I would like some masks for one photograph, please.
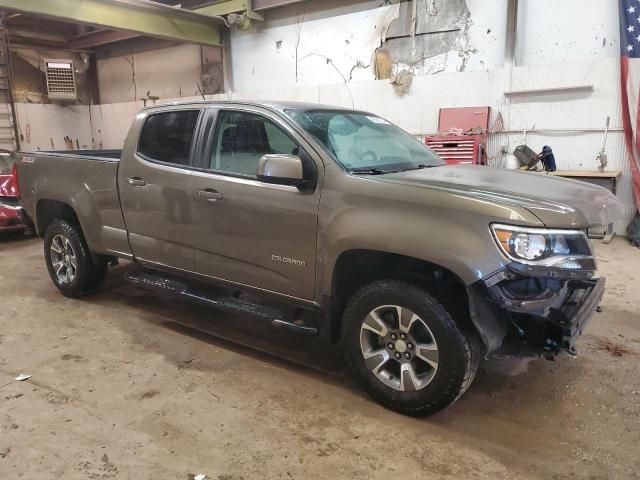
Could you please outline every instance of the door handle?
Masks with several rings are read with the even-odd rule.
[[[208,201],[213,202],[223,199],[223,194],[213,189],[204,189],[200,190],[196,190],[195,195]]]
[[[126,181],[132,186],[145,186],[146,184],[146,182],[139,177],[131,177]]]

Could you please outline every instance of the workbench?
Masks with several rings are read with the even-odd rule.
[[[617,184],[618,180],[621,175],[621,171],[614,170],[610,171],[606,171],[560,170],[547,173],[552,176],[556,176],[578,180],[604,187],[611,191],[616,196]],[[610,224],[602,228],[589,229],[589,236],[592,238],[601,238],[604,243],[609,243],[615,235],[613,224]]]

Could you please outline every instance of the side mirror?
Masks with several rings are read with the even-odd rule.
[[[257,179],[262,182],[274,184],[289,185],[299,187],[304,184],[302,160],[297,155],[277,154],[268,154],[261,157],[257,170]]]

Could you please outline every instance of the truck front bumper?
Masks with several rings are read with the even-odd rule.
[[[516,295],[509,289],[508,281],[489,286],[483,285],[475,290],[470,290],[470,307],[472,319],[478,328],[487,348],[487,357],[515,356],[519,357],[540,356],[553,360],[562,350],[573,355],[577,353],[576,342],[592,318],[602,299],[605,289],[606,278],[592,279],[568,280],[556,284],[551,288],[539,288],[530,294]]]
[[[547,322],[549,322],[562,330],[562,343],[557,345],[571,354],[577,354],[575,346],[576,341],[582,334],[587,325],[591,320],[601,301],[605,291],[606,278],[598,278],[600,279],[576,281],[572,282],[571,293],[559,309],[551,309]],[[553,351],[552,347],[548,350]]]

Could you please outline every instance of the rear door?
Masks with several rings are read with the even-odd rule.
[[[202,110],[183,108],[148,114],[138,126],[139,135],[133,130],[124,151],[131,152],[127,158],[121,159],[118,175],[119,192],[131,248],[136,258],[143,262],[190,271],[194,270],[194,253],[190,243],[193,234],[191,209],[189,197],[189,182],[197,129]]]
[[[211,125],[206,131],[207,146],[199,157],[198,169],[191,176],[191,196],[194,230],[194,242],[196,271],[201,274],[305,300],[313,299],[315,283],[316,263],[317,216],[321,190],[322,164],[302,138],[270,111],[248,106],[217,110],[211,108]],[[300,191],[296,187],[263,183],[256,176],[259,160],[264,154],[298,154],[303,160],[305,175],[315,180],[315,187]]]

